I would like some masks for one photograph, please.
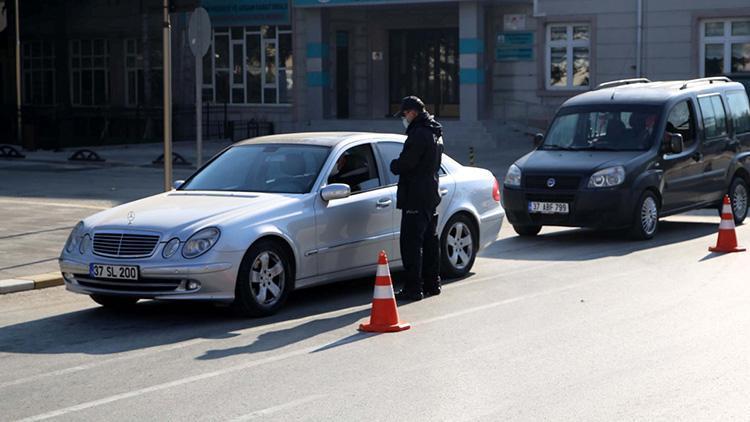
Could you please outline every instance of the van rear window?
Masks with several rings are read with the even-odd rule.
[[[714,95],[703,96],[698,98],[701,111],[705,134],[706,139],[713,138],[726,135],[727,131],[726,115],[722,101],[719,94],[712,94]]]

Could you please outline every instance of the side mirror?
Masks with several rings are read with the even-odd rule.
[[[533,140],[534,147],[537,148],[543,144],[544,140],[544,134],[540,133],[538,133],[534,135]]]
[[[175,182],[174,180],[172,187],[176,190],[180,188],[185,182],[185,180],[176,180]]]
[[[684,140],[682,135],[678,133],[674,133],[666,132],[665,137],[664,143],[665,147],[669,153],[676,154],[682,153],[684,149]]]
[[[327,202],[332,200],[348,198],[351,194],[351,190],[350,186],[346,184],[337,183],[328,185],[322,188],[320,194],[322,199]]]

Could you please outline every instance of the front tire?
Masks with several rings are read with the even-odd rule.
[[[650,191],[645,191],[640,198],[635,209],[633,223],[630,233],[631,237],[636,240],[647,240],[652,239],[658,230],[659,212],[659,203],[655,194]]]
[[[292,288],[294,280],[290,258],[284,249],[276,242],[265,240],[256,243],[249,249],[243,258],[237,279],[233,309],[241,316],[257,317],[273,315],[284,305]]]
[[[440,238],[441,248],[441,271],[444,278],[455,278],[462,277],[469,273],[475,261],[478,249],[478,235],[472,220],[463,214],[453,215],[446,225]]]
[[[729,194],[732,206],[732,211],[735,225],[738,226],[742,224],[747,216],[748,212],[748,186],[742,177],[735,177],[732,182],[729,189]],[[723,204],[722,204],[719,208],[720,215]]]
[[[113,296],[93,294],[89,296],[93,301],[104,307],[108,309],[124,310],[133,308],[139,300],[139,298],[126,297],[122,296]]]

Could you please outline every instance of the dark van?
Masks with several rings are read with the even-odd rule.
[[[748,214],[748,185],[750,181],[750,108],[744,86],[725,77],[715,77],[684,81],[652,82],[646,79],[621,80],[602,84],[595,90],[575,96],[561,105],[545,136],[539,133],[535,138],[536,149],[518,160],[510,168],[505,178],[502,198],[508,219],[520,236],[535,236],[545,225],[602,228],[628,228],[635,238],[650,239],[657,232],[658,218],[700,208],[719,208],[724,194],[730,194],[735,221],[739,225]]]

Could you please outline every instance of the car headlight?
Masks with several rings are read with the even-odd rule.
[[[79,246],[79,250],[80,254],[85,254],[88,250],[91,244],[91,238],[88,234],[84,234],[82,238],[81,239]]]
[[[625,169],[621,166],[616,166],[598,171],[591,176],[588,185],[589,188],[600,188],[617,186],[621,184],[625,181]]]
[[[66,242],[65,247],[66,252],[70,253],[74,250],[79,247],[79,243],[81,239],[81,232],[83,228],[83,222],[81,221],[74,227],[69,236]]]
[[[164,258],[169,258],[173,256],[177,251],[179,248],[180,244],[180,240],[178,238],[174,238],[167,242],[164,247],[162,254]]]
[[[514,187],[520,187],[521,183],[522,172],[519,167],[514,164],[509,167],[504,180],[504,185]]]
[[[214,227],[210,227],[199,231],[189,238],[183,247],[182,251],[182,255],[186,258],[190,259],[195,258],[203,254],[216,244],[220,236],[220,230]]]

